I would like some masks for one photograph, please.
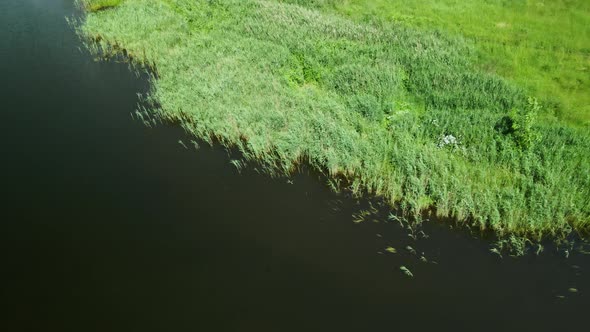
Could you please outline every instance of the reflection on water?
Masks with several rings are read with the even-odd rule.
[[[365,222],[354,223],[355,217],[369,209],[368,203],[332,193],[316,177],[303,172],[292,179],[270,179],[249,169],[238,174],[225,151],[218,148],[184,149],[177,141],[185,138],[181,130],[171,125],[148,129],[130,116],[137,104],[136,92],[147,92],[147,78],[134,76],[123,63],[93,63],[91,56],[79,50],[80,44],[63,18],[74,13],[70,0],[3,0],[0,4],[0,56],[2,107],[1,171],[3,192],[1,226],[3,301],[9,305],[8,330],[61,331],[267,331],[425,329],[464,328],[495,331],[521,329],[546,331],[581,327],[588,304],[590,257],[573,252],[567,260],[550,250],[538,257],[533,255],[517,260],[490,254],[489,244],[435,222],[428,223],[414,240],[394,221],[386,222],[388,212],[377,205]],[[402,273],[402,265],[412,272],[413,279]]]

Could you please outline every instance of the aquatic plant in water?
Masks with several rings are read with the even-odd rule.
[[[400,269],[406,276],[413,278],[414,276],[412,272],[406,267],[405,266],[401,266]]]

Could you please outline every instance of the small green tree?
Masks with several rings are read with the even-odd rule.
[[[539,138],[539,133],[534,130],[534,126],[537,118],[538,113],[541,108],[536,98],[528,97],[526,108],[518,110],[514,109],[510,112],[511,126],[511,132],[517,145],[525,150],[531,148]]]

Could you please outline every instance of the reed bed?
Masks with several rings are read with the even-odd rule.
[[[332,177],[335,189],[380,196],[401,209],[407,215],[419,218],[425,210],[502,235],[515,235],[538,239],[548,235],[563,237],[575,232],[585,235],[590,225],[590,135],[587,129],[539,118],[543,107],[521,88],[498,76],[481,71],[472,61],[474,47],[463,39],[380,20],[360,22],[323,9],[321,1],[225,0],[125,0],[107,10],[90,10],[78,27],[93,52],[103,55],[123,54],[154,71],[148,114],[155,119],[178,122],[196,137],[239,149],[246,159],[261,162],[272,174],[290,174],[302,161]],[[85,9],[92,8],[93,0],[84,0]]]

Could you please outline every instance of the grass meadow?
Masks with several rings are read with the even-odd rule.
[[[590,126],[590,48],[590,2],[583,0],[553,0],[549,1],[515,0],[471,0],[467,1],[449,0],[422,0],[418,1],[386,0],[318,0],[312,1],[284,0],[293,3],[312,3],[317,7],[337,12],[357,21],[371,22],[379,19],[431,31],[438,31],[462,37],[474,45],[475,50],[470,57],[483,71],[497,74],[514,82],[526,89],[528,94],[535,95],[544,105],[544,116],[557,118],[573,125]]]
[[[501,235],[515,235],[538,239],[547,236],[563,236],[576,232],[585,235],[590,228],[590,130],[583,123],[588,120],[588,68],[579,73],[575,67],[588,65],[588,24],[571,41],[562,35],[570,25],[557,26],[555,33],[540,29],[553,18],[536,19],[533,13],[520,18],[512,2],[488,1],[457,2],[449,1],[398,2],[394,1],[270,0],[83,0],[88,14],[77,28],[96,54],[107,55],[123,54],[154,71],[152,93],[147,97],[153,106],[139,116],[177,122],[196,137],[240,149],[245,159],[261,162],[272,174],[289,174],[304,162],[328,175],[335,190],[345,190],[382,197],[411,216],[418,217],[426,210]],[[568,13],[580,16],[570,23],[572,27],[589,20],[584,1],[569,1]],[[508,29],[519,29],[520,22],[528,27],[522,36],[512,34]],[[479,3],[491,13],[482,16],[474,6]],[[575,87],[553,80],[554,75],[566,81],[576,81]],[[563,54],[564,66],[553,60]],[[565,0],[546,6],[566,6]],[[540,72],[546,62],[549,69]]]

